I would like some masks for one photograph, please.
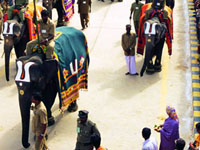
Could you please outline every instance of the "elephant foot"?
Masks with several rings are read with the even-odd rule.
[[[155,72],[161,72],[162,68],[161,70],[161,65],[154,65],[154,68]]]
[[[69,106],[67,110],[69,112],[74,112],[78,110],[78,106],[75,100],[74,102],[72,102]]]
[[[152,75],[155,71],[152,67],[152,69],[148,68],[147,67],[146,72],[148,75]]]
[[[48,126],[51,126],[55,124],[55,121],[53,116],[49,118],[48,121]]]
[[[26,148],[30,147],[30,143],[27,143],[22,145],[24,146],[22,147]]]

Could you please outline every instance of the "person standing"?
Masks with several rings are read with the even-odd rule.
[[[131,12],[130,13],[130,17],[129,17],[131,21],[132,15],[133,12],[133,21],[135,29],[136,36],[138,36],[139,25],[140,13],[143,5],[140,1],[139,3],[139,0],[135,0],[134,4],[133,2],[130,10]]]
[[[131,25],[127,24],[129,25],[126,25],[126,34],[125,32],[122,36],[122,39],[121,44],[124,51],[125,59],[126,59],[126,63],[128,68],[128,72],[124,75],[138,75],[138,73],[136,71],[135,53],[136,38],[136,34],[131,32]]]
[[[52,59],[53,57],[54,46],[55,44],[54,39],[55,31],[55,27],[54,23],[50,20],[49,16],[49,12],[48,11],[44,9],[41,13],[42,19],[38,20],[38,24],[40,25],[40,37],[39,35],[40,44],[44,44],[45,45],[47,50],[46,51],[46,58],[48,59]],[[37,43],[38,45],[38,39],[34,39],[34,40],[28,42],[26,47],[26,51],[27,55],[31,55],[33,52],[33,48],[34,48]]]
[[[87,26],[88,28],[89,18],[89,13],[91,13],[91,7],[92,1],[90,0],[79,0],[77,1],[78,7],[78,13],[80,14],[80,18],[82,29],[83,31]]]
[[[35,150],[48,150],[48,148],[46,144],[46,139],[45,137],[47,133],[48,120],[47,119],[47,112],[45,108],[43,103],[41,103],[41,101],[39,97],[38,96],[34,96],[32,99],[32,103],[36,104],[35,105],[35,107],[33,109],[34,115],[32,119],[32,130],[34,134],[36,137],[35,146]]]
[[[143,128],[142,133],[142,135],[145,140],[143,143],[143,145],[142,150],[158,150],[158,144],[155,138],[150,138],[151,134],[151,129],[149,128]]]
[[[77,139],[76,146],[75,150],[92,150],[93,148],[93,146],[91,142],[91,135],[95,134],[99,136],[100,138],[100,134],[96,126],[96,124],[89,120],[88,119],[88,113],[90,113],[86,110],[81,110],[78,115],[79,117],[77,121]]]
[[[179,122],[178,117],[174,108],[173,107],[167,106],[166,110],[166,114],[167,113],[169,117],[165,120],[164,124],[159,126],[159,128],[155,128],[155,131],[160,132],[161,137],[160,150],[174,150],[175,148],[175,142],[179,137]]]

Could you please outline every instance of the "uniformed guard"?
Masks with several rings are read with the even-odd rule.
[[[47,50],[46,51],[46,59],[52,59],[53,57],[54,46],[55,44],[54,39],[55,31],[55,27],[54,23],[50,20],[48,11],[44,9],[43,11],[42,9],[41,16],[42,14],[42,19],[39,20],[38,23],[40,26],[40,37],[39,35],[40,44],[45,45]],[[33,51],[33,49],[38,42],[38,39],[35,39],[27,43],[26,49],[27,55],[31,55]]]
[[[24,13],[26,9],[26,7],[29,2],[29,0],[15,0],[15,5],[11,6],[8,10],[8,19],[11,20],[13,16],[13,11],[12,13],[13,9],[18,9],[19,10],[19,14],[20,22],[22,22],[26,19],[24,17]]]
[[[136,70],[135,52],[136,38],[136,34],[131,32],[131,25],[130,24],[126,25],[126,34],[125,32],[122,36],[121,44],[124,51],[124,53],[125,57],[128,70],[128,72],[124,74],[127,75],[138,75],[137,71]]]
[[[36,137],[35,146],[35,150],[48,150],[48,148],[46,144],[46,139],[45,137],[47,133],[48,120],[47,119],[47,113],[46,108],[45,108],[43,103],[41,103],[40,97],[36,96],[33,96],[32,101],[35,105],[33,109],[34,117],[33,115],[32,122],[32,130],[34,134]]]
[[[88,120],[88,111],[86,110],[81,110],[78,115],[79,117],[77,121],[77,135],[78,133],[77,139],[76,146],[75,150],[92,150],[93,148],[93,146],[91,142],[91,135],[95,134],[99,136],[100,136],[100,134],[96,126],[92,121]]]
[[[130,21],[132,17],[132,12],[133,14],[133,19],[136,35],[137,36],[138,36],[139,22],[141,9],[143,5],[140,1],[139,3],[139,0],[135,0],[134,4],[133,2],[130,10],[131,11],[130,14]]]
[[[89,18],[89,13],[91,13],[91,7],[92,1],[90,0],[78,0],[77,5],[78,3],[78,13],[80,13],[80,17],[82,28],[83,31],[87,26],[88,28]]]

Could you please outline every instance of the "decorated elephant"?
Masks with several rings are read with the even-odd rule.
[[[146,69],[146,73],[148,74],[152,74],[155,72],[160,72],[161,70],[161,65],[162,53],[165,40],[165,33],[167,30],[167,28],[165,24],[160,23],[159,19],[156,17],[155,17],[150,20],[146,21],[144,25],[145,42],[146,48],[145,53],[145,57],[143,65],[140,73],[141,77]],[[152,60],[154,56],[156,57],[155,60],[154,64]]]
[[[60,101],[60,109],[64,111],[67,106],[69,111],[73,111],[77,110],[76,100],[79,96],[79,89],[87,89],[87,78],[89,61],[89,57],[86,38],[82,32],[73,28],[65,27],[60,27],[56,29],[54,60],[43,60],[43,54],[34,54],[31,56],[23,56],[16,60],[17,68],[17,72],[15,78],[16,84],[18,89],[20,110],[22,119],[22,144],[26,149],[30,145],[28,141],[29,133],[30,111],[31,103],[31,99],[35,97],[39,97],[43,102],[46,107],[48,116],[48,124],[51,125],[55,123],[54,118],[52,115],[51,108],[54,103],[57,93],[58,93]]]
[[[144,47],[145,49],[145,57],[143,65],[139,76],[143,76],[145,69],[147,74],[152,74],[155,72],[160,72],[161,70],[161,63],[163,47],[165,42],[166,41],[168,48],[168,54],[171,55],[172,53],[172,49],[173,29],[173,23],[172,10],[168,7],[164,5],[164,1],[162,0],[159,1],[163,3],[157,5],[158,1],[153,1],[153,3],[149,3],[144,5],[142,8],[140,17],[139,30],[139,34],[137,46],[137,53],[143,55],[144,51]],[[154,63],[153,60],[154,56],[156,57]],[[160,8],[161,4],[162,4],[162,7]]]
[[[28,8],[25,13],[25,20],[22,22],[20,22],[18,11],[19,10],[14,9],[13,12],[13,16],[12,20],[8,20],[4,22],[3,27],[4,44],[5,62],[5,66],[6,80],[9,81],[9,68],[10,54],[13,47],[14,47],[16,55],[17,59],[18,58],[21,56],[25,55],[24,50],[25,52],[26,45],[29,41],[35,38],[35,34],[32,29],[33,29],[32,19],[31,18],[30,14],[33,14],[33,9],[30,8],[34,6],[31,4],[30,4],[27,6]],[[41,6],[37,6],[38,10],[42,11],[41,10],[42,8]]]
[[[4,37],[4,44],[5,62],[5,66],[6,80],[9,81],[9,68],[10,54],[13,47],[14,47],[16,56],[17,58],[24,55],[24,51],[26,47],[26,43],[29,41],[29,37],[28,26],[26,22],[25,22],[22,24],[21,24],[17,21],[17,17],[16,19],[14,18],[13,20],[9,20],[5,22],[4,23],[3,35]]]

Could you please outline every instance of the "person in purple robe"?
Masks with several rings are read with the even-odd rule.
[[[160,132],[161,137],[161,141],[159,150],[174,150],[175,148],[175,140],[179,139],[179,122],[178,117],[174,108],[169,106],[168,105],[166,109],[166,113],[167,113],[169,117],[165,120],[164,124],[159,126],[159,128],[155,128],[155,131]]]

